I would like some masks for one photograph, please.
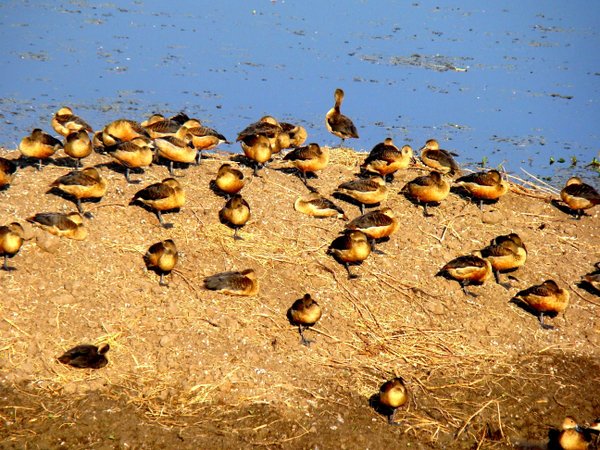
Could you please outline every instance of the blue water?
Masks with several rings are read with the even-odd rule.
[[[597,174],[582,166],[599,156],[600,90],[600,2],[510,1],[505,2],[451,1],[380,2],[376,1],[230,1],[218,2],[182,1],[56,2],[8,0],[0,4],[0,104],[0,145],[11,149],[35,126],[51,132],[50,117],[62,105],[70,105],[96,129],[119,117],[142,120],[155,111],[170,114],[183,110],[232,139],[249,123],[266,114],[307,126],[310,141],[326,145],[339,143],[324,127],[324,114],[333,104],[333,89],[341,86],[347,94],[342,109],[356,124],[361,138],[347,143],[365,152],[388,136],[418,148],[429,138],[438,138],[446,148],[459,152],[459,163],[473,163],[486,158],[490,166],[501,165],[519,175],[521,167],[540,176],[567,175],[575,171],[596,179]],[[572,155],[578,159],[577,167],[569,167]],[[239,152],[236,144],[222,148]],[[551,158],[567,162],[549,164]]]

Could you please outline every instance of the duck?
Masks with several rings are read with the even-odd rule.
[[[345,266],[349,279],[354,279],[359,277],[351,272],[349,266],[350,263],[361,263],[371,254],[371,245],[366,234],[361,231],[355,230],[345,230],[342,235],[333,240],[326,253],[331,255],[337,260]]]
[[[110,348],[109,344],[107,343],[97,346],[89,344],[78,345],[63,353],[58,359],[59,362],[77,368],[85,368],[98,369],[107,365],[108,361],[106,355]]]
[[[565,311],[569,304],[570,295],[568,290],[560,288],[554,280],[548,279],[541,284],[532,286],[517,293],[512,299],[525,305],[526,308],[537,314],[541,325],[543,329],[552,329],[553,327],[545,324],[544,319],[546,315],[554,316]]]
[[[452,176],[461,172],[458,165],[449,151],[440,149],[438,141],[434,139],[429,139],[421,149],[421,160],[425,165],[438,171],[441,173],[448,174]]]
[[[100,174],[98,170],[94,167],[89,167],[82,170],[74,170],[54,181],[50,186],[59,190],[75,198],[77,209],[80,214],[84,214],[81,201],[83,199],[98,199],[103,197],[107,191],[107,182]]]
[[[340,146],[341,147],[346,139],[353,138],[359,138],[357,130],[354,124],[350,118],[342,114],[340,110],[345,95],[343,89],[337,88],[334,93],[335,105],[326,113],[325,120],[326,127],[329,132],[341,139]]]
[[[42,166],[42,160],[49,158],[59,149],[63,148],[62,142],[38,128],[32,130],[30,135],[23,138],[19,145],[19,150],[23,157],[37,159],[38,161],[38,170],[41,170]]]
[[[283,160],[292,162],[301,175],[301,179],[307,187],[307,173],[322,170],[329,164],[329,150],[325,147],[321,148],[318,143],[310,143],[308,146],[298,147],[286,154]]]
[[[165,228],[172,228],[173,224],[164,222],[161,212],[181,208],[185,203],[185,194],[183,189],[177,180],[173,178],[165,178],[161,182],[152,184],[142,189],[136,193],[130,203],[140,202],[156,212],[157,217],[161,226]]]
[[[236,194],[241,191],[245,184],[243,172],[238,169],[234,168],[228,163],[223,163],[218,170],[217,175],[214,181],[217,188],[229,196]]]
[[[5,186],[9,186],[12,182],[18,167],[16,163],[12,160],[0,157],[0,189],[4,188]]]
[[[386,238],[397,231],[399,224],[392,209],[388,207],[386,207],[379,210],[372,211],[355,218],[346,225],[346,229],[353,230],[357,230],[361,231],[371,239],[371,248],[373,253],[383,253],[375,248],[376,242],[378,240]]]
[[[303,126],[289,123],[287,122],[281,122],[278,124],[282,127],[283,132],[287,134],[289,138],[289,143],[290,147],[294,148],[302,146],[306,140],[308,135],[306,130]]]
[[[153,115],[145,125],[143,123],[139,124],[147,131],[150,138],[155,139],[167,136],[174,136],[182,126],[180,122],[170,119],[169,119],[155,115]]]
[[[83,221],[83,217],[78,212],[62,213],[46,212],[48,213],[38,213],[31,217],[27,218],[27,221],[37,226],[50,233],[60,237],[64,237],[75,240],[84,240],[88,235],[88,231]]]
[[[259,135],[268,138],[272,153],[277,153],[282,149],[281,144],[284,144],[279,137],[282,134],[283,130],[276,118],[268,115],[249,125],[239,133],[236,139],[236,142],[243,142],[252,136]],[[287,139],[289,139],[289,135],[287,135]]]
[[[130,175],[131,169],[148,167],[152,164],[154,156],[154,151],[152,143],[149,138],[142,137],[138,137],[129,141],[119,142],[113,145],[104,147],[100,152],[109,154],[115,161],[125,168],[125,178],[128,183],[132,184],[136,184],[140,182],[139,180],[131,180]]]
[[[509,188],[509,184],[502,177],[499,171],[495,170],[490,170],[469,174],[456,179],[455,184],[465,189],[473,199],[479,200],[479,208],[483,209],[483,201],[493,201],[497,200],[508,192]]]
[[[458,257],[445,264],[437,274],[438,276],[442,275],[446,275],[459,282],[464,293],[474,297],[477,296],[466,289],[467,285],[474,283],[482,284],[490,278],[492,274],[492,267],[490,261],[476,254],[471,254]]]
[[[566,204],[569,209],[573,211],[578,221],[584,215],[584,211],[600,204],[600,194],[591,186],[585,183],[578,177],[572,177],[567,180],[565,187],[561,190],[560,194],[562,201]]]
[[[238,271],[232,271],[219,273],[205,278],[204,281],[204,287],[209,290],[218,291],[222,293],[239,296],[253,296],[257,294],[259,290],[259,282],[253,269],[247,269],[240,272]]]
[[[104,126],[102,133],[102,141],[105,146],[111,146],[123,142],[127,142],[139,137],[150,138],[149,133],[137,121],[126,119],[118,119]]]
[[[182,125],[186,127],[191,138],[191,143],[198,152],[197,157],[197,163],[200,163],[201,159],[202,151],[207,150],[211,150],[218,147],[220,144],[229,143],[223,134],[212,128],[202,125],[201,122],[195,119],[190,119]]]
[[[186,163],[189,164],[196,161],[198,152],[193,146],[189,137],[188,130],[185,126],[181,126],[175,135],[171,135],[155,138],[153,141],[158,156],[167,159],[169,162],[169,172],[172,177],[174,175],[173,168],[174,162]]]
[[[494,274],[497,283],[500,284],[499,273],[504,271],[513,270],[523,266],[527,259],[527,248],[518,234],[514,233],[509,233],[511,234],[498,236],[491,240],[490,244],[481,250],[481,256],[490,261]]]
[[[221,222],[234,229],[233,239],[239,240],[243,239],[238,234],[239,229],[245,225],[251,217],[250,205],[244,200],[240,194],[234,194],[226,203],[224,207],[220,210],[219,215]]]
[[[147,126],[152,124],[166,119],[164,115],[159,113],[153,113],[149,118],[139,123],[144,128],[148,127]]]
[[[313,299],[309,293],[307,293],[300,299],[296,300],[288,310],[287,313],[287,318],[292,325],[297,326],[301,337],[301,343],[306,346],[309,346],[312,341],[307,340],[304,335],[303,331],[315,325],[320,319],[322,315],[322,310],[318,303]]]
[[[561,428],[562,428],[558,436],[558,443],[561,449],[566,450],[588,450],[592,441],[592,437],[589,431],[580,427],[572,416],[567,416],[563,421]]]
[[[164,276],[169,274],[174,268],[178,261],[178,253],[176,245],[172,239],[168,239],[163,241],[155,243],[149,247],[143,258],[147,268],[156,272],[160,275],[159,286],[165,286],[169,285],[164,280]]]
[[[395,416],[398,409],[399,408],[407,403],[408,399],[408,392],[402,377],[397,377],[385,382],[380,388],[379,395],[379,404],[391,412],[388,416],[388,423],[391,425],[396,425]]]
[[[376,145],[371,151],[361,166],[361,169],[367,172],[376,173],[383,177],[387,181],[392,181],[395,173],[399,170],[407,168],[414,159],[413,150],[411,146],[405,145],[399,150],[394,144],[392,138],[386,138],[384,141]]]
[[[382,177],[375,176],[367,179],[362,178],[343,183],[338,186],[335,192],[341,194],[348,196],[360,203],[360,208],[361,214],[365,214],[365,204],[371,205],[380,203],[387,199],[388,189],[384,180]]]
[[[0,254],[3,258],[3,263],[2,270],[7,271],[14,269],[8,266],[8,258],[14,257],[20,250],[24,241],[24,228],[17,222],[13,222],[7,225],[0,226]]]
[[[72,133],[82,130],[86,132],[93,132],[92,127],[85,121],[78,116],[74,114],[70,107],[63,106],[55,113],[51,121],[51,125],[56,132],[65,137]]]
[[[346,220],[347,218],[342,208],[338,206],[330,200],[315,192],[297,198],[294,203],[294,209],[299,212],[314,217],[322,218],[329,217],[335,217]]]
[[[600,294],[600,262],[596,262],[595,266],[597,270],[594,271],[588,274],[583,277],[583,281],[593,288],[594,288],[597,293]]]
[[[82,129],[83,130],[75,131],[66,136],[64,146],[64,151],[67,155],[76,160],[76,168],[81,167],[81,159],[82,159],[88,156],[92,153],[92,143],[86,130]]]
[[[432,171],[429,175],[421,176],[416,178],[409,182],[402,188],[401,192],[420,203],[423,204],[425,217],[429,217],[433,214],[428,213],[427,206],[434,203],[439,203],[445,199],[449,194],[450,190],[450,184],[445,180],[440,172]]]
[[[273,153],[269,138],[263,135],[257,134],[246,136],[241,139],[241,147],[246,157],[254,162],[253,167],[253,175],[258,177],[258,170],[264,167],[264,164],[270,160]]]

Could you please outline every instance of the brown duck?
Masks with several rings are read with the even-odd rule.
[[[424,164],[442,173],[451,175],[451,176],[460,172],[460,170],[458,165],[449,151],[441,149],[440,150],[438,141],[434,139],[431,139],[426,142],[425,146],[421,148],[421,159]]]
[[[244,174],[238,169],[234,168],[228,163],[223,163],[219,169],[216,177],[214,181],[217,188],[229,196],[238,193],[244,186]]]
[[[307,293],[300,299],[296,300],[288,310],[287,315],[288,319],[292,325],[298,326],[299,333],[301,337],[301,344],[308,346],[312,342],[306,339],[303,333],[305,330],[315,325],[321,317],[322,311],[318,303]]]
[[[509,186],[507,182],[503,180],[501,174],[496,170],[491,170],[471,174],[458,178],[455,182],[455,184],[464,188],[474,200],[479,200],[480,210],[484,201],[490,201],[497,200],[508,192]]]
[[[335,217],[345,219],[347,218],[343,210],[333,202],[317,193],[311,193],[306,196],[297,198],[294,204],[294,209],[297,211],[310,216],[322,218],[325,217]]]
[[[204,279],[204,286],[206,289],[218,291],[226,294],[242,296],[252,296],[257,294],[259,290],[259,284],[254,269],[248,269],[240,272],[234,271],[219,273],[208,277]]]
[[[27,219],[27,221],[37,226],[50,233],[60,237],[64,237],[75,240],[84,240],[88,235],[88,231],[83,221],[83,217],[76,212],[66,214],[60,213],[39,213]]]
[[[117,161],[121,166],[125,167],[125,177],[128,183],[139,183],[139,181],[134,181],[130,179],[130,173],[131,169],[148,167],[152,164],[154,156],[154,152],[152,143],[149,138],[139,137],[130,141],[120,142],[110,146],[104,146],[100,152],[107,153]]]
[[[164,276],[169,274],[174,268],[178,261],[178,252],[175,244],[173,240],[169,239],[164,241],[158,242],[150,246],[144,256],[144,261],[148,269],[154,271],[160,275],[159,285],[164,286],[169,285],[164,280]]]
[[[0,157],[0,189],[11,184],[17,169],[17,164],[12,160]]]
[[[439,271],[437,275],[446,275],[459,282],[464,293],[471,296],[477,296],[466,289],[467,285],[474,283],[481,284],[488,280],[492,274],[492,267],[489,261],[476,255],[465,255],[454,259],[449,262]]]
[[[88,344],[79,345],[72,348],[59,357],[58,361],[64,364],[77,368],[85,368],[98,369],[107,365],[108,361],[106,355],[110,348],[109,344],[106,343],[98,347],[94,345]]]
[[[361,214],[364,214],[365,210],[365,204],[371,205],[380,203],[386,199],[388,194],[388,189],[383,178],[379,177],[371,177],[373,178],[365,179],[361,178],[340,184],[336,190],[336,193],[348,196],[360,203]]]
[[[388,423],[392,425],[396,425],[395,418],[396,413],[399,408],[407,403],[408,399],[408,392],[405,386],[404,381],[401,377],[397,377],[386,382],[380,387],[379,398],[379,404],[391,412],[388,416]]]
[[[358,275],[350,272],[349,263],[360,263],[366,259],[371,254],[371,245],[366,234],[360,231],[354,230],[345,230],[342,235],[337,237],[329,246],[327,253],[331,255],[337,260],[345,266],[349,279],[358,278]]]
[[[149,185],[136,193],[130,203],[140,202],[156,212],[157,217],[161,225],[165,228],[172,228],[173,224],[164,222],[161,212],[181,208],[185,203],[185,193],[177,180],[173,178],[166,178],[160,182]]]
[[[387,238],[398,229],[399,224],[392,209],[388,207],[375,211],[369,212],[358,217],[349,222],[346,226],[347,229],[361,231],[364,233],[371,239],[372,251],[376,253],[383,253],[375,248],[376,240]]]
[[[219,215],[221,222],[234,229],[233,238],[237,240],[243,239],[238,234],[239,229],[247,223],[251,216],[250,207],[240,194],[234,194],[226,203],[224,207],[220,210]]]
[[[107,188],[107,182],[100,174],[97,169],[93,167],[89,167],[82,170],[78,170],[72,171],[65,175],[60,177],[51,184],[51,187],[55,188],[73,197],[76,202],[77,208],[80,214],[84,214],[81,201],[83,199],[96,199],[101,198],[106,194]]]
[[[106,125],[102,131],[102,141],[105,146],[111,146],[123,142],[127,142],[139,137],[146,138],[150,138],[149,133],[137,122],[133,120],[123,119],[118,119]]]
[[[3,258],[3,264],[2,269],[6,271],[14,270],[8,266],[8,258],[11,258],[17,254],[22,246],[24,239],[23,237],[24,231],[21,225],[17,222],[13,222],[8,225],[0,226],[0,254]]]
[[[317,171],[322,170],[329,164],[329,152],[328,148],[321,148],[317,143],[310,143],[308,146],[296,148],[285,155],[284,161],[291,161],[300,173],[303,182],[307,187],[307,173],[313,173]]]
[[[545,281],[541,284],[532,286],[517,293],[513,299],[522,304],[533,313],[537,314],[542,328],[549,329],[554,327],[544,324],[544,319],[545,315],[554,316],[566,310],[569,303],[570,295],[568,291],[559,287],[555,281],[550,279]]]
[[[42,161],[52,156],[55,152],[63,147],[61,142],[57,139],[37,128],[32,131],[30,135],[22,139],[19,145],[19,150],[24,158],[38,159],[38,170],[41,170],[42,166]]]
[[[407,168],[414,159],[412,148],[408,145],[404,145],[400,150],[395,146],[391,138],[386,138],[384,142],[377,144],[366,158],[361,167],[364,171],[377,173],[388,181],[393,180],[394,174],[399,170]]]
[[[404,194],[420,203],[424,205],[424,215],[428,217],[433,215],[428,213],[427,208],[429,204],[439,203],[447,197],[450,191],[450,185],[439,172],[433,171],[429,175],[418,177],[406,184],[401,191]]]
[[[592,208],[600,203],[600,194],[591,186],[584,183],[579,177],[571,177],[566,183],[565,187],[560,191],[561,198],[568,208],[574,212],[577,219],[581,219],[586,209]]]
[[[51,121],[51,125],[56,132],[65,137],[74,132],[82,131],[89,132],[93,132],[92,127],[86,122],[78,116],[74,114],[71,108],[67,107],[61,107],[54,115]]]
[[[517,233],[509,233],[511,234],[499,236],[493,239],[488,246],[481,250],[481,256],[491,262],[497,284],[500,284],[499,272],[502,272],[516,269],[524,265],[527,259],[527,250],[525,245]]]
[[[326,113],[325,120],[326,127],[329,132],[341,139],[340,146],[341,147],[346,139],[351,138],[358,138],[359,136],[356,128],[351,119],[340,112],[341,105],[344,99],[344,91],[339,88],[334,91],[334,97],[335,103],[333,107]]]

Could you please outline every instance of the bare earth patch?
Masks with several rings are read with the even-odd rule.
[[[252,208],[252,220],[239,232],[243,240],[233,241],[233,231],[219,222],[218,213],[225,201],[208,187],[227,154],[212,154],[198,166],[177,169],[188,200],[179,213],[164,214],[175,228],[163,229],[150,211],[127,204],[138,189],[169,176],[164,164],[131,176],[143,182],[130,186],[108,158],[94,154],[86,163],[98,167],[110,186],[101,202],[83,204],[95,217],[86,221],[90,236],[81,242],[57,238],[27,224],[24,219],[38,212],[76,210],[73,202],[46,192],[53,180],[71,170],[60,157],[39,172],[31,165],[19,171],[12,185],[0,193],[0,225],[17,220],[25,225],[28,241],[10,263],[18,270],[0,273],[0,439],[3,448],[407,448],[505,448],[546,443],[549,429],[558,427],[566,414],[584,423],[600,415],[600,298],[578,285],[600,258],[599,207],[578,222],[550,203],[545,193],[514,188],[495,205],[485,205],[483,213],[471,202],[453,192],[428,218],[399,192],[405,182],[425,172],[415,167],[396,175],[387,202],[401,222],[400,231],[378,246],[386,255],[373,254],[355,270],[361,278],[348,280],[344,268],[325,253],[329,244],[345,226],[341,219],[312,219],[293,210],[294,199],[308,192],[300,180],[278,159],[254,179],[248,166],[240,165],[250,181],[241,192]],[[485,246],[495,236],[512,232],[520,234],[530,253],[526,265],[514,273],[510,290],[492,282],[470,288],[478,297],[466,297],[457,283],[434,275],[447,261]],[[544,331],[535,317],[509,302],[515,292],[552,277],[571,292],[571,303],[565,314],[549,321],[557,328]],[[202,279],[217,272],[255,268],[262,286],[257,297],[234,297],[203,290]],[[410,392],[410,401],[396,416],[401,426],[392,427],[368,402],[384,381],[402,375]],[[309,183],[328,197],[340,183],[353,178],[364,156],[347,149],[332,149],[332,164]],[[166,287],[160,287],[156,273],[146,270],[142,256],[152,243],[171,238],[177,243],[181,258]],[[71,369],[57,362],[56,357],[75,344],[109,342],[108,366],[96,371]],[[286,319],[287,308],[308,291],[324,309],[323,318],[306,336],[315,341],[309,348],[302,345],[297,331]],[[335,199],[351,219],[359,215],[358,206]]]

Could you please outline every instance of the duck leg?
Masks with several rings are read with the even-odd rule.
[[[355,274],[353,274],[350,270],[349,264],[348,262],[344,262],[344,265],[347,271],[348,275],[348,279],[355,279],[359,277],[359,275]]]
[[[361,203],[360,206],[361,215],[364,215],[365,213],[365,207],[364,203]]]
[[[198,165],[200,165],[202,157],[202,154],[200,149],[197,153],[195,164]]]
[[[303,333],[303,329],[304,330],[302,325],[298,325],[299,331],[299,333],[301,337],[301,343],[306,346],[308,347],[312,341],[306,339]]]
[[[370,241],[371,248],[371,252],[376,254],[385,255],[386,253],[376,248],[376,240],[374,239],[369,239]]]
[[[173,227],[173,224],[164,222],[164,220],[162,216],[161,211],[157,210],[156,213],[156,214],[161,226],[164,228],[169,229]]]
[[[167,283],[164,279],[164,273],[162,272],[161,271],[160,276],[159,285],[162,286],[168,286],[168,281]]]
[[[235,227],[234,230],[233,239],[236,240],[243,240],[243,239],[238,233],[239,228],[237,227]]]
[[[549,329],[554,329],[554,326],[545,323],[544,318],[545,317],[543,312],[539,314],[539,319],[542,329],[551,330]]]
[[[140,183],[140,180],[131,180],[130,177],[130,169],[131,168],[127,167],[125,169],[125,175],[126,181],[130,184],[136,184]]]
[[[42,169],[42,159],[38,159],[38,168],[37,166],[38,171],[41,171]]]
[[[423,203],[424,211],[424,217],[431,217],[434,215],[430,213],[429,214],[427,207],[427,203]]]
[[[393,426],[397,426],[401,425],[399,423],[395,421],[395,417],[397,410],[397,408],[394,408],[391,414],[388,415],[388,424]]]
[[[2,269],[6,271],[9,271],[8,262],[8,255],[5,254],[4,256],[4,260]]]

